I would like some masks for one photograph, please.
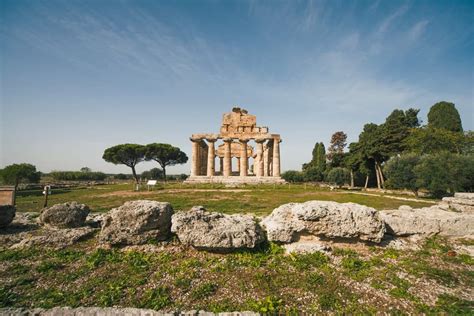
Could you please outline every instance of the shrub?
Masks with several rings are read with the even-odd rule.
[[[101,181],[103,180],[108,176],[104,173],[100,172],[91,172],[71,171],[53,171],[49,174],[54,180],[59,181]]]
[[[350,178],[350,171],[345,168],[338,167],[330,170],[327,175],[327,181],[331,183],[333,183],[339,186],[340,186],[349,182]]]
[[[142,172],[141,177],[144,179],[154,179],[154,180],[163,178],[163,172],[161,169],[157,168],[153,168],[148,171],[146,171]]]
[[[386,185],[390,188],[403,189],[408,189],[414,192],[417,197],[418,194],[419,186],[417,183],[417,179],[414,170],[420,159],[419,155],[415,154],[406,154],[406,155],[391,158],[386,164],[384,168],[387,179]]]
[[[303,175],[304,181],[311,182],[313,182],[322,181],[324,177],[323,173],[320,169],[312,167],[308,168],[303,172]]]
[[[303,182],[304,181],[304,177],[302,172],[293,170],[290,170],[285,172],[281,175],[284,180],[291,183]]]
[[[413,169],[417,179],[416,185],[427,189],[434,197],[441,197],[457,191],[474,191],[474,156],[470,155],[461,155],[445,152],[437,154],[423,156],[420,160],[419,164]]]

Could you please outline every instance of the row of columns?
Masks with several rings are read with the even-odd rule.
[[[254,172],[257,177],[265,177],[269,176],[280,177],[280,151],[279,144],[282,140],[275,138],[271,138],[266,145],[264,142],[268,139],[256,139],[257,154],[255,159],[254,168]],[[204,174],[204,170],[207,176],[215,176],[215,143],[218,138],[206,138],[208,145],[201,139],[191,138],[192,144],[192,157],[191,176],[196,176]],[[227,177],[232,175],[232,159],[231,150],[232,138],[224,138],[224,157],[220,159],[221,174]],[[239,139],[240,145],[240,158],[238,158],[238,167],[239,175],[243,177],[248,176],[248,159],[247,144],[250,139]]]

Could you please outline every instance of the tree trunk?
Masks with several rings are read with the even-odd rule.
[[[165,183],[167,181],[166,172],[166,167],[164,166],[162,166],[163,174],[163,178]]]
[[[381,189],[380,180],[379,172],[377,166],[377,162],[375,162],[375,169],[377,184],[378,189]]]
[[[418,190],[415,190],[413,191],[416,198],[418,198],[419,194],[418,196]]]
[[[381,166],[382,165],[378,164],[379,173],[381,181],[382,188],[386,188],[384,186],[384,178]]]
[[[352,189],[354,186],[354,173],[352,169],[350,171],[350,185]]]
[[[367,173],[364,187],[366,190],[368,186],[369,176]]]
[[[131,166],[133,176],[136,182],[136,184],[139,184],[139,180],[137,175],[136,173],[135,166]]]

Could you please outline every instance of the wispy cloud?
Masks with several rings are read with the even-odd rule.
[[[427,26],[428,26],[429,22],[428,20],[424,20],[417,22],[408,32],[408,37],[413,41],[417,40],[422,36],[425,31]]]
[[[404,4],[384,19],[379,26],[377,30],[377,35],[380,36],[384,35],[390,28],[395,21],[399,18],[403,16],[409,9],[411,5],[405,4]]]

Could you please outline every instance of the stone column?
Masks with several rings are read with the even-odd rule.
[[[248,162],[247,149],[247,145],[248,139],[239,139],[239,140],[241,144],[240,163],[240,176],[243,177],[247,176],[248,174]]]
[[[191,171],[191,176],[197,176],[199,171],[199,142],[200,140],[192,138],[190,138],[190,139],[192,143],[192,152]]]
[[[231,147],[232,139],[230,138],[225,138],[224,140],[223,138],[224,144],[224,150],[225,148],[224,155],[224,162],[223,175],[229,177],[227,176],[231,176],[232,169],[231,152]]]
[[[254,172],[258,177],[262,177],[264,174],[264,154],[263,143],[265,140],[258,139],[257,141],[256,139],[257,149],[257,156],[254,163]]]
[[[272,141],[268,141],[264,147],[264,176],[271,176],[272,174],[272,157],[273,147],[273,143]]]
[[[241,174],[240,173],[241,167],[240,163],[241,165],[241,159],[240,157],[236,157],[237,161],[236,168],[237,173]]]
[[[210,177],[215,175],[215,142],[218,140],[214,138],[209,138],[207,139],[208,143],[208,147],[207,166],[207,176]]]
[[[208,148],[207,144],[202,140],[200,142],[200,175],[206,175],[207,171],[207,164]]]
[[[275,138],[273,142],[273,158],[272,175],[275,177],[280,177],[280,148],[279,143],[282,141],[279,139]]]
[[[220,157],[219,159],[220,165],[219,163],[220,167],[220,174],[223,175],[224,165],[223,167],[224,161],[223,157]]]

